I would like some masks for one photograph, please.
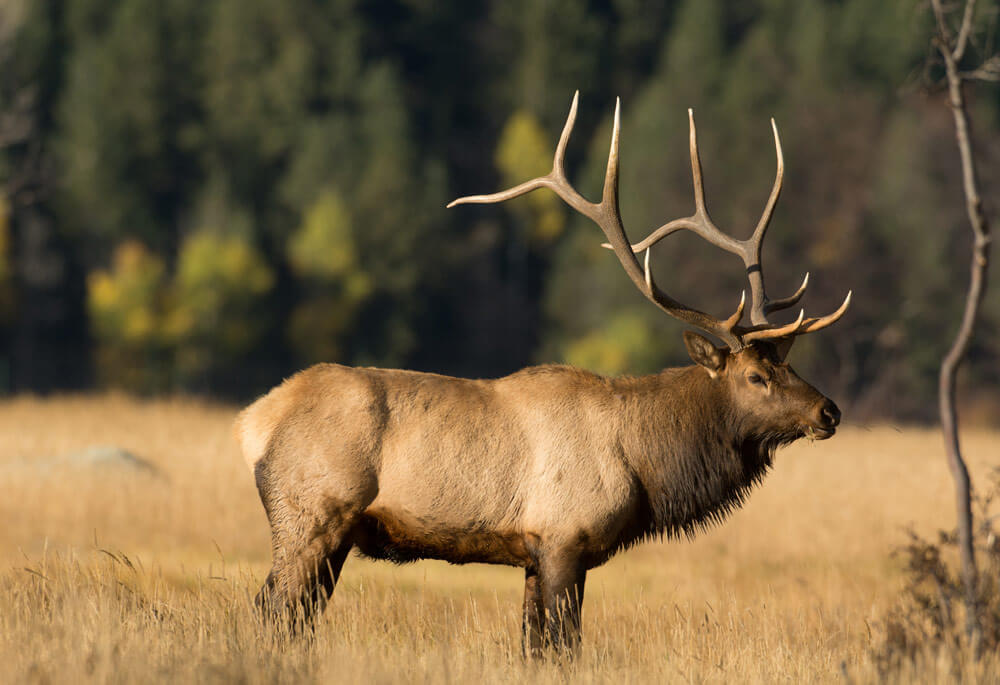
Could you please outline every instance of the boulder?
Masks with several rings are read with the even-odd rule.
[[[0,469],[9,470],[14,469],[18,470],[31,469],[47,472],[72,469],[129,471],[162,477],[163,473],[155,464],[123,448],[111,445],[97,445],[61,455],[35,458],[22,458],[0,462]]]

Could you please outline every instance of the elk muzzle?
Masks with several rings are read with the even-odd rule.
[[[833,436],[840,422],[841,416],[841,412],[835,403],[824,397],[815,407],[811,421],[805,428],[806,437],[810,439],[822,440]]]

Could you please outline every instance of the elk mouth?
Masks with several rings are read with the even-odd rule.
[[[819,426],[806,425],[803,430],[804,437],[812,441],[815,440],[824,440],[830,438],[835,434],[836,430],[834,427],[829,428],[817,427]]]

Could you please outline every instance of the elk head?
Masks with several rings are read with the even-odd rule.
[[[564,165],[565,152],[576,117],[579,95],[577,91],[561,135],[550,173],[499,193],[464,197],[452,201],[447,207],[465,203],[496,203],[542,188],[551,189],[572,208],[597,223],[609,241],[602,246],[613,250],[630,279],[644,296],[669,315],[720,339],[727,347],[718,349],[708,338],[686,331],[685,342],[693,360],[700,365],[729,397],[738,416],[755,424],[749,428],[786,442],[802,436],[822,439],[832,436],[841,416],[835,404],[797,376],[784,360],[796,337],[823,329],[841,318],[850,304],[851,292],[836,311],[826,316],[807,318],[803,309],[795,321],[784,325],[769,322],[767,315],[797,305],[808,285],[809,273],[793,295],[772,301],[766,294],[761,261],[761,247],[781,190],[784,169],[782,149],[775,121],[771,120],[777,156],[777,171],[772,190],[759,221],[749,239],[738,240],[718,229],[707,212],[693,111],[689,109],[689,136],[695,207],[693,215],[667,222],[633,245],[625,233],[618,205],[620,100],[616,104],[609,156],[601,201],[595,204],[582,196],[567,180]],[[662,239],[681,230],[689,230],[714,245],[743,259],[751,291],[749,325],[741,324],[746,308],[745,290],[736,311],[726,319],[718,319],[674,299],[655,283],[650,270],[651,247]],[[635,255],[644,252],[642,265]]]
[[[835,404],[798,376],[784,360],[794,338],[787,338],[777,342],[755,342],[737,352],[717,347],[707,338],[691,331],[684,331],[684,341],[692,360],[704,369],[727,398],[734,417],[738,417],[743,434],[771,444],[783,444],[801,437],[823,440],[832,436],[840,420],[840,411]]]

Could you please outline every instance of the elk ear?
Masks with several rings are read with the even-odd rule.
[[[777,340],[775,343],[775,349],[778,360],[784,362],[795,340],[795,336],[789,336],[789,337]]]
[[[691,331],[684,331],[683,336],[685,345],[692,360],[706,369],[714,377],[724,367],[727,351],[717,347],[707,338]]]

